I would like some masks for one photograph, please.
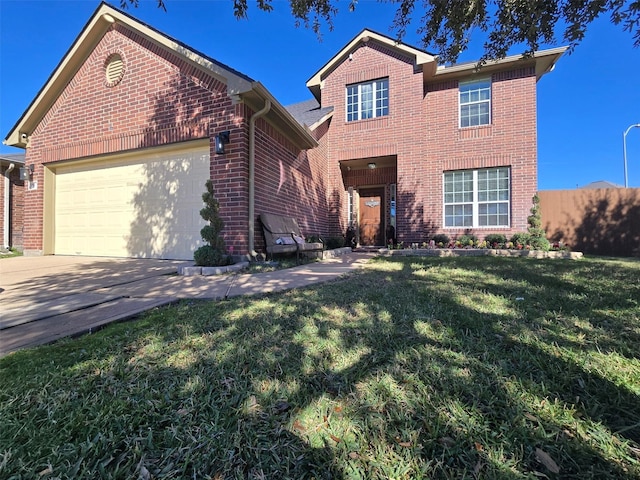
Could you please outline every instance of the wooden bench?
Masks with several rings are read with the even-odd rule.
[[[267,214],[263,213],[259,216],[262,224],[265,240],[267,255],[267,259],[270,254],[272,260],[274,254],[296,253],[297,261],[300,261],[301,254],[308,252],[315,252],[324,250],[324,245],[322,241],[318,242],[307,242],[302,234],[299,226],[295,218],[291,217],[274,214]]]

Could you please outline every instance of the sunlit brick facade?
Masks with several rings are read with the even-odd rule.
[[[279,213],[295,217],[306,235],[344,238],[349,228],[360,245],[385,245],[390,239],[408,243],[426,243],[435,233],[460,234],[512,233],[526,229],[526,220],[537,185],[536,146],[536,81],[557,62],[564,49],[541,52],[528,59],[508,58],[476,70],[475,65],[439,67],[435,56],[365,29],[307,81],[313,100],[284,108],[260,83],[185,46],[112,7],[101,5],[41,92],[7,138],[9,144],[26,148],[26,166],[33,166],[34,188],[25,192],[23,213],[24,249],[29,254],[57,254],[56,234],[63,222],[57,214],[57,175],[73,166],[104,172],[123,154],[150,159],[197,144],[209,157],[209,173],[225,224],[224,238],[233,254],[251,255],[265,251],[258,214]],[[144,180],[147,189],[159,191],[169,199],[174,186],[171,170],[155,172]],[[154,256],[171,258],[172,252],[148,253],[128,250],[124,256]],[[229,133],[223,153],[215,150],[220,132]],[[114,55],[121,61],[109,74]],[[123,230],[122,236],[136,234]]]

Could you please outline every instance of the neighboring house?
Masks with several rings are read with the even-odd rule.
[[[4,143],[26,149],[26,165],[34,165],[31,187],[26,193],[25,253],[38,254],[66,254],[189,259],[202,243],[199,232],[203,224],[199,214],[205,180],[211,177],[220,208],[226,243],[234,254],[246,255],[265,251],[258,216],[262,212],[295,216],[306,235],[341,236],[353,225],[361,245],[384,245],[392,235],[407,243],[426,241],[431,235],[525,231],[532,198],[537,189],[536,140],[536,81],[553,67],[565,48],[538,52],[529,58],[511,57],[485,65],[479,72],[473,64],[438,66],[435,56],[371,31],[363,30],[306,83],[315,98],[285,109],[262,84],[149,27],[121,11],[102,3]]]
[[[10,248],[22,249],[23,243],[24,182],[20,178],[20,168],[24,167],[25,154],[6,154],[0,153],[0,248]]]
[[[603,180],[598,180],[600,181],[595,181],[583,186],[578,188],[585,189],[600,189],[619,188],[623,188],[623,186],[621,185],[615,184],[615,183]]]

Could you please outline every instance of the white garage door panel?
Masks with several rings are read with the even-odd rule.
[[[180,259],[192,259],[194,250],[203,244],[199,231],[205,223],[198,213],[203,206],[202,198],[206,180],[209,176],[209,150],[201,149],[187,152],[150,156],[141,159],[97,162],[83,166],[63,166],[56,169],[55,236],[55,254]]]

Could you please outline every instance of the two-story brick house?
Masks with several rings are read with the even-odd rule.
[[[565,50],[561,48],[539,52],[530,58],[512,57],[488,64],[479,70],[474,63],[440,67],[435,56],[365,29],[315,74],[307,83],[316,100],[295,106],[291,110],[299,115],[305,112],[308,120],[315,111],[317,120],[312,125],[322,148],[309,151],[310,157],[321,156],[329,169],[329,189],[340,201],[341,226],[356,225],[361,245],[384,245],[395,231],[398,241],[422,243],[436,233],[447,233],[450,237],[470,232],[482,237],[487,233],[499,232],[507,235],[527,229],[527,218],[537,186],[536,81],[551,69]]]
[[[282,213],[296,217],[305,233],[326,236],[343,235],[349,225],[355,226],[362,245],[382,245],[391,226],[401,242],[423,242],[436,232],[511,232],[526,229],[526,217],[536,188],[536,81],[554,65],[564,49],[541,52],[526,60],[508,58],[475,71],[474,65],[439,67],[435,56],[365,29],[307,82],[314,99],[285,109],[262,84],[106,4],[101,4],[29,107],[5,139],[6,144],[25,148],[30,187],[24,194],[24,253],[190,259],[201,241],[199,232],[203,222],[199,215],[205,180],[212,179],[225,226],[224,239],[234,254],[246,255],[264,251],[258,213]]]

